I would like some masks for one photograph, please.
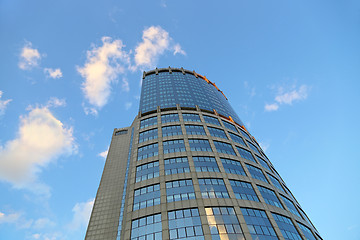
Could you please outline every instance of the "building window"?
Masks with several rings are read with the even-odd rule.
[[[263,158],[257,156],[256,155],[257,159],[263,167],[271,171],[271,170],[267,163]]]
[[[243,234],[235,212],[232,207],[206,207],[205,210],[212,237],[213,240],[228,239],[245,239]]]
[[[140,143],[154,139],[157,139],[158,137],[158,130],[156,127],[155,129],[151,129],[140,133],[139,136],[139,143]]]
[[[164,159],[165,171],[165,175],[177,174],[179,173],[190,172],[189,164],[188,161],[187,157],[179,157],[175,158]]]
[[[190,179],[186,179],[188,180],[178,180],[174,181],[166,182],[166,186],[167,202],[181,201],[184,200],[195,199],[195,195],[192,180]]]
[[[144,159],[154,156],[157,156],[158,154],[158,143],[153,143],[155,144],[151,144],[141,147],[138,148],[138,154],[137,159],[138,161]]]
[[[178,114],[166,114],[161,116],[161,121],[162,123],[173,122],[179,122],[179,118]]]
[[[306,226],[298,222],[298,224],[300,228],[305,236],[307,240],[316,240],[315,236],[313,234],[310,229]]]
[[[251,141],[250,137],[249,136],[244,130],[240,129],[239,128],[241,135],[242,133],[242,137],[243,136],[250,141]]]
[[[211,124],[212,124],[216,125],[221,126],[219,120],[216,118],[204,115],[203,116],[203,117],[206,123]]]
[[[159,177],[159,163],[160,162],[156,161],[154,162],[153,162],[141,165],[136,167],[136,182],[138,182],[153,178],[158,177]]]
[[[179,125],[172,125],[174,126],[170,126],[162,127],[162,135],[163,137],[170,136],[182,135],[183,134],[181,128],[181,126]]]
[[[273,216],[283,236],[286,240],[302,240],[298,232],[290,219],[284,216],[274,213],[272,213]]]
[[[212,150],[208,140],[200,139],[189,139],[189,142],[191,151],[205,151],[212,152]]]
[[[115,131],[115,136],[122,135],[123,135],[127,134],[128,130],[120,130],[116,132]]]
[[[233,160],[222,158],[221,159],[222,163],[224,168],[226,172],[226,173],[230,173],[235,174],[246,176],[246,174],[240,162]]]
[[[251,184],[247,182],[235,180],[230,180],[230,185],[231,185],[234,192],[235,196],[237,199],[241,199],[255,201],[259,202],[259,200]]]
[[[246,145],[243,139],[239,136],[230,132],[229,133],[229,134],[232,140],[237,143],[241,145],[246,147]]]
[[[218,141],[214,141],[214,146],[215,144],[216,149],[218,152],[227,154],[236,156],[236,155],[231,145],[231,144],[226,143]]]
[[[168,212],[168,217],[169,229],[170,239],[179,239],[200,240],[204,240],[201,221],[199,214],[198,208],[192,208],[190,209],[185,209],[172,211]]]
[[[280,194],[281,197],[285,204],[292,213],[300,217],[301,218],[300,214],[296,208],[292,201],[285,197]]]
[[[240,147],[236,147],[241,157],[245,159],[249,160],[255,163],[257,163],[254,158],[252,154],[248,151]]]
[[[194,125],[185,125],[186,133],[189,135],[206,135],[205,131],[203,127],[204,126]]]
[[[275,177],[270,174],[267,174],[274,186],[281,191],[285,192],[280,183]]]
[[[162,239],[162,228],[161,215],[160,213],[158,214],[152,215],[140,218],[132,221],[131,234],[131,240],[153,240]]]
[[[183,116],[183,120],[186,122],[201,122],[200,118],[198,114],[184,113],[181,115]]]
[[[200,187],[201,193],[203,198],[229,198],[229,196],[223,180],[222,179],[210,178],[200,178],[198,180]]]
[[[260,192],[266,203],[280,208],[284,208],[283,207],[280,202],[274,191],[273,191],[269,189],[258,185],[259,186],[257,186]]]
[[[220,171],[217,164],[216,159],[213,157],[205,157],[199,156],[201,157],[193,157],[194,164],[195,166],[196,172],[218,172]]]
[[[265,211],[255,209],[247,208],[241,208],[242,213],[251,235],[253,239],[268,240],[278,240],[278,238],[265,212]]]
[[[163,148],[164,154],[178,152],[185,152],[185,149],[184,140],[180,139],[181,140],[174,140],[164,141],[163,144]]]
[[[140,129],[150,126],[157,125],[157,116],[153,116],[155,117],[146,118],[148,119],[141,120],[140,125]]]
[[[247,141],[248,144],[251,149],[256,153],[260,155],[261,155],[261,154],[255,145],[249,141]]]
[[[254,178],[265,182],[268,183],[267,179],[266,178],[261,170],[261,169],[258,168],[248,164],[246,164],[246,166],[248,169],[252,177]]]
[[[236,127],[232,124],[225,121],[222,121],[224,125],[226,128],[235,132],[237,132]]]
[[[133,209],[134,211],[140,209],[160,204],[160,184],[154,184],[156,185],[152,185],[137,189],[134,192],[134,200]]]
[[[224,131],[220,129],[211,127],[208,127],[208,129],[210,133],[211,136],[216,137],[227,139],[228,139]]]

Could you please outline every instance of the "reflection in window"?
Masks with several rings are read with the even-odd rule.
[[[302,240],[302,239],[290,219],[284,216],[278,214],[272,213],[273,216],[283,236],[286,240]]]
[[[261,170],[261,169],[258,168],[248,164],[246,164],[246,166],[248,169],[252,177],[254,178],[265,182],[268,183],[267,179],[266,178]]]
[[[205,210],[212,237],[212,240],[233,239],[245,239],[243,234],[235,212],[232,207],[206,207]]]
[[[281,195],[280,195],[285,204],[292,213],[300,217],[301,218],[300,214],[296,208],[292,201],[291,201],[287,198]]]
[[[222,121],[224,125],[226,128],[235,132],[237,132],[236,127],[232,124],[225,121]]]
[[[265,212],[265,211],[255,209],[247,208],[241,208],[242,213],[251,235],[253,239],[262,240],[277,240],[278,238]]]
[[[247,182],[235,180],[230,180],[230,183],[234,192],[236,198],[239,199],[249,200],[258,202],[259,200],[251,184]]]
[[[274,186],[281,191],[285,192],[280,183],[277,179],[270,174],[267,174]]]
[[[217,118],[212,117],[204,115],[203,116],[203,117],[206,123],[212,124],[216,125],[221,126],[220,123]]]
[[[198,125],[185,125],[186,133],[189,135],[206,135],[205,131],[203,127],[204,126]]]
[[[186,179],[188,180],[178,180],[174,181],[166,182],[166,186],[167,202],[171,202],[184,200],[195,199],[195,195],[192,180],[190,179]]]
[[[298,222],[298,224],[299,226],[306,238],[306,240],[316,240],[315,236],[313,234],[310,229],[306,226]]]
[[[188,161],[187,157],[179,157],[175,158],[164,159],[165,171],[165,175],[177,174],[179,173],[190,172],[189,164]]]
[[[249,141],[247,141],[248,144],[251,149],[256,153],[260,155],[261,155],[261,154],[255,145]]]
[[[163,148],[164,154],[176,152],[185,152],[185,149],[184,140],[180,139],[181,140],[174,140],[164,141],[163,144]]]
[[[228,159],[224,158],[221,158],[222,163],[224,168],[226,172],[227,173],[231,173],[246,176],[246,174],[240,162],[238,161]]]
[[[139,136],[139,143],[140,143],[154,139],[157,139],[158,137],[158,129],[156,128],[154,129],[148,130],[140,133]]]
[[[155,125],[157,125],[157,116],[153,116],[155,117],[146,118],[148,119],[141,120],[140,125],[140,129],[150,126]]]
[[[193,208],[189,209],[185,209],[172,211],[168,212],[168,216],[169,228],[170,239],[177,239],[200,240],[204,240],[201,221],[200,219],[199,212],[197,208]]]
[[[138,161],[143,159],[158,155],[158,143],[153,143],[155,144],[151,144],[141,147],[138,148],[138,155],[137,159]]]
[[[269,204],[280,208],[284,208],[283,207],[280,202],[275,193],[275,192],[267,188],[260,186],[258,186],[259,191],[260,191],[262,196],[267,204]]]
[[[162,127],[162,135],[163,137],[170,136],[182,135],[182,133],[181,126],[179,125],[173,125],[175,126],[170,126]]]
[[[214,141],[214,144],[218,152],[228,154],[236,156],[234,155],[236,155],[231,145],[231,144],[226,143],[218,141]]]
[[[198,180],[200,187],[201,193],[203,198],[229,198],[229,196],[223,180],[222,179],[210,178],[200,178]]]
[[[158,214],[152,215],[140,218],[132,221],[131,234],[131,240],[153,240],[162,239],[162,228],[161,215],[160,213]]]
[[[228,139],[224,131],[220,129],[211,127],[208,127],[208,129],[210,133],[211,136],[216,137],[227,139]]]
[[[208,140],[202,139],[189,139],[189,142],[191,151],[207,151],[211,152],[212,150]]]
[[[243,137],[244,136],[246,139],[251,140],[249,136],[244,130],[240,129],[240,131]]]
[[[240,147],[236,147],[241,157],[245,159],[249,160],[255,163],[257,163],[254,158],[252,154],[248,151]]]
[[[200,118],[198,114],[185,113],[181,114],[183,115],[183,120],[185,121],[200,122],[201,122]]]
[[[173,122],[179,122],[179,118],[178,114],[166,114],[161,116],[161,121],[162,123]]]
[[[157,161],[149,163],[145,164],[144,164],[140,166],[136,167],[136,182],[138,182],[153,178],[158,177],[159,177],[159,162]]]
[[[257,156],[256,155],[257,159],[263,167],[271,171],[271,170],[268,165],[267,162],[262,158]]]
[[[152,185],[137,189],[134,192],[134,200],[133,209],[134,211],[139,209],[148,207],[160,204],[160,184],[154,184],[156,185]]]
[[[218,172],[220,171],[217,164],[216,159],[213,157],[204,157],[200,156],[202,157],[193,157],[193,159],[196,171],[199,172]]]
[[[229,133],[229,134],[232,140],[237,143],[241,145],[246,147],[246,145],[243,139],[239,136],[230,132]]]

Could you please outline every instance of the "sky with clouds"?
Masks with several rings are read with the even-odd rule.
[[[324,239],[360,240],[359,205],[360,163],[358,142],[360,115],[360,27],[359,2],[354,0],[338,1],[229,1],[220,3],[216,1],[183,1],[179,3],[170,0],[121,2],[112,0],[98,1],[13,1],[0,1],[0,145],[0,239],[83,240],[103,168],[113,129],[130,125],[138,112],[142,72],[157,67],[181,67],[198,72],[217,84],[247,127],[259,142]]]

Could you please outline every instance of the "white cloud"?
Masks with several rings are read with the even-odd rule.
[[[55,79],[57,78],[61,78],[63,76],[60,68],[55,69],[49,68],[44,68],[44,73],[45,73],[47,77]]]
[[[111,91],[111,84],[115,82],[118,74],[125,72],[124,64],[129,65],[129,57],[127,53],[122,50],[124,46],[121,40],[113,40],[109,37],[102,37],[102,46],[98,47],[94,46],[92,50],[87,51],[87,59],[85,65],[82,67],[77,67],[78,71],[85,80],[82,85],[82,89],[88,102],[98,109],[102,108],[108,101]]]
[[[41,56],[38,50],[34,48],[32,48],[32,43],[30,42],[26,42],[26,43],[22,49],[21,51],[19,63],[18,65],[20,69],[25,70],[29,70],[33,68],[34,67],[38,66],[41,58]]]
[[[130,88],[128,80],[125,78],[123,78],[122,81],[122,90],[126,92],[129,92],[130,90]]]
[[[125,109],[128,110],[131,108],[132,104],[132,102],[126,102],[125,105]]]
[[[265,152],[269,149],[270,145],[271,144],[260,142],[259,143],[259,144],[262,150]]]
[[[0,89],[0,116],[4,114],[8,104],[12,101],[12,99],[2,100],[1,100],[3,92]]]
[[[102,158],[106,159],[106,156],[107,158],[109,148],[106,148],[108,149],[98,154],[98,156],[102,157]]]
[[[265,110],[268,111],[274,111],[278,110],[279,106],[278,104],[274,103],[272,104],[265,104]]]
[[[59,99],[55,97],[51,97],[49,101],[47,102],[46,106],[47,108],[52,107],[61,107],[66,106],[66,102],[65,99]]]
[[[55,223],[50,220],[51,219],[45,218],[40,218],[36,220],[33,224],[33,228],[38,229],[42,229],[46,227],[50,227],[55,226]]]
[[[142,37],[143,41],[139,43],[135,50],[135,61],[136,65],[135,69],[140,66],[147,67],[154,67],[157,61],[159,56],[163,54],[167,50],[174,50],[174,55],[178,53],[185,55],[186,54],[184,50],[182,50],[180,44],[172,44],[173,40],[169,35],[169,33],[159,26],[151,26],[143,31]]]
[[[19,219],[21,215],[20,213],[16,213],[6,214],[2,212],[0,212],[0,224],[7,223],[16,223]]]
[[[37,181],[37,175],[41,172],[43,168],[63,154],[71,154],[77,151],[72,128],[66,128],[63,123],[54,116],[47,107],[37,107],[30,110],[28,114],[20,117],[20,123],[16,139],[7,141],[4,146],[0,146],[0,180],[11,183],[16,188],[26,188],[38,194],[49,195],[49,187]]]
[[[73,219],[69,227],[72,230],[76,230],[82,227],[87,226],[88,222],[89,222],[90,216],[94,202],[94,199],[91,199],[86,202],[76,203],[72,210],[74,214],[73,217]]]

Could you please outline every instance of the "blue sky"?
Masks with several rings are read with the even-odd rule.
[[[130,125],[138,111],[142,71],[158,67],[182,67],[199,72],[215,83],[225,93],[233,107],[249,130],[261,144],[274,165],[321,234],[324,239],[360,239],[359,175],[360,165],[358,141],[360,116],[360,78],[360,5],[358,1],[217,1],[106,1],[18,1],[2,0],[0,4],[0,188],[0,239],[84,239],[88,219],[104,165],[104,155],[109,145],[113,129]]]

